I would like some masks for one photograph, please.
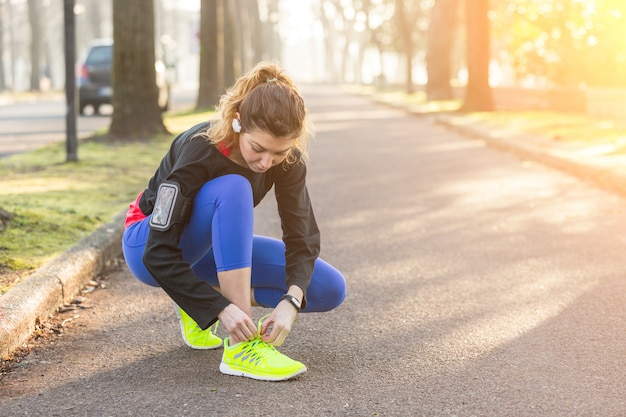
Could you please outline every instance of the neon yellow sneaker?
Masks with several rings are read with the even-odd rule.
[[[181,331],[183,339],[188,346],[194,349],[203,349],[203,350],[219,348],[222,344],[222,340],[213,333],[217,331],[218,324],[219,322],[203,331],[192,318],[182,309],[176,304],[176,310],[180,320]]]
[[[247,342],[243,342],[230,346],[230,341],[228,337],[224,339],[224,351],[222,361],[220,365],[220,370],[223,374],[248,377],[253,379],[269,381],[280,381],[290,379],[307,371],[305,365],[300,362],[296,361],[277,351],[275,347],[268,344],[263,341],[259,337]]]
[[[277,351],[275,347],[263,341],[260,336],[252,340],[245,342],[241,342],[231,346],[229,337],[224,339],[224,351],[220,368],[221,372],[228,375],[243,376],[258,380],[273,381],[280,381],[290,379],[307,371],[306,366],[300,362],[296,361]],[[268,315],[259,320],[258,324],[259,332],[263,321]]]

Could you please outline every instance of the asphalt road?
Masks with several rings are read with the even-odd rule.
[[[65,101],[61,96],[32,101],[20,101],[0,105],[0,158],[19,153],[30,151],[49,144],[66,141],[65,108]],[[109,109],[103,108],[103,116],[82,116],[77,119],[78,138],[88,137],[94,131],[108,127],[110,123],[110,118],[104,111]]]
[[[63,334],[41,345],[0,383],[0,409],[3,416],[38,415],[63,416],[521,416],[626,416],[626,266],[623,247],[626,242],[626,201],[559,172],[485,146],[483,141],[465,138],[421,118],[413,117],[325,87],[303,88],[316,126],[317,138],[312,141],[309,186],[323,238],[323,257],[343,271],[348,281],[348,299],[337,310],[323,314],[302,314],[282,351],[306,364],[310,370],[300,378],[282,383],[270,383],[220,375],[218,368],[222,351],[193,351],[182,343],[172,304],[162,291],[142,285],[123,266],[107,275],[105,288],[87,295],[90,309],[67,313],[56,320],[70,319]],[[270,198],[257,209],[257,232],[278,237],[281,229]]]
[[[66,105],[64,96],[60,94],[29,100],[0,102],[0,158],[23,152],[31,151],[45,145],[66,141]],[[86,115],[77,117],[77,135],[79,139],[90,136],[94,131],[109,129],[113,107],[103,104],[100,115],[94,115],[90,106]],[[177,111],[193,106],[196,92],[190,90],[174,89],[172,92],[171,109]]]

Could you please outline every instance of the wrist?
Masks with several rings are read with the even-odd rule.
[[[298,298],[291,294],[287,293],[281,297],[281,301],[285,300],[295,308],[297,312],[300,312],[301,308],[301,302]]]

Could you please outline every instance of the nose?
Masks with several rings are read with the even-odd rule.
[[[264,154],[260,161],[260,164],[263,169],[269,169],[272,165],[272,155],[269,154],[269,153],[265,153],[267,154]]]

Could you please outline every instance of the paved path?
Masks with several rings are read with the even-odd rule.
[[[31,100],[18,101],[0,101],[0,158],[23,152],[32,151],[43,146],[66,141],[66,106],[64,97],[56,94],[39,98],[35,97]],[[106,129],[110,123],[110,116],[82,116],[77,118],[77,138],[82,139],[91,135],[94,131]]]
[[[183,346],[170,300],[159,290],[140,285],[123,267],[107,276],[107,288],[88,295],[92,307],[70,322],[64,335],[37,350],[0,383],[1,415],[213,416],[288,415],[387,416],[618,416],[626,414],[626,264],[623,259],[626,230],[624,200],[565,174],[488,147],[482,141],[469,139],[422,119],[325,88],[304,89],[317,129],[312,151],[309,185],[323,237],[323,257],[341,269],[349,280],[349,298],[338,310],[327,314],[302,314],[283,351],[307,364],[309,372],[295,381],[267,383],[221,375],[218,370],[221,351],[194,351]],[[281,232],[270,200],[258,208],[257,232],[276,236]]]
[[[66,104],[64,95],[57,93],[39,95],[35,94],[26,98],[15,97],[8,95],[0,95],[0,158],[7,157],[14,154],[31,151],[50,144],[67,142],[66,127]],[[111,105],[103,105],[100,115],[89,114],[77,117],[77,137],[81,140],[90,136],[96,131],[105,131],[109,128],[111,121],[112,109]],[[175,88],[172,92],[171,107],[172,111],[182,111],[192,107],[197,93],[189,89]]]

